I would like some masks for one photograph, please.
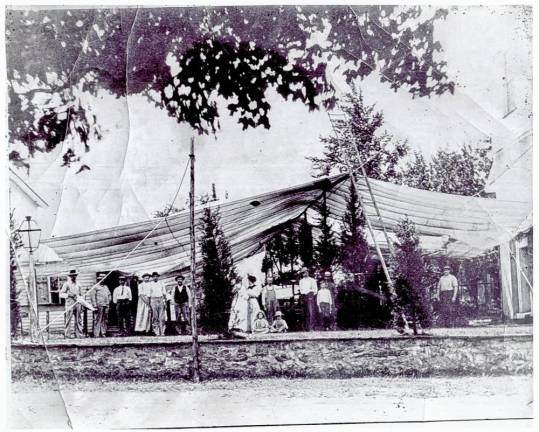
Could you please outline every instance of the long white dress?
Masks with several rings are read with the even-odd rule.
[[[136,313],[135,331],[140,332],[146,332],[150,331],[151,327],[151,310],[149,304],[146,303],[149,302],[147,289],[146,285],[143,281],[139,286],[138,294],[137,315]]]
[[[261,309],[260,310],[260,305],[258,299],[261,293],[261,288],[255,284],[248,286],[246,291],[248,299],[248,311],[247,316],[248,332],[252,332],[254,322],[258,313]]]
[[[228,326],[229,330],[239,330],[243,332],[246,332],[250,330],[248,319],[248,299],[246,287],[240,283],[234,287],[234,296],[232,302]]]

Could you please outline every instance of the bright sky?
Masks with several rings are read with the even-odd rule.
[[[415,100],[405,91],[393,92],[374,75],[359,83],[368,103],[374,103],[384,112],[387,130],[400,139],[407,139],[411,147],[428,155],[440,147],[454,148],[465,142],[473,144],[491,135],[496,146],[507,144],[532,124],[525,118],[531,109],[524,104],[526,94],[531,95],[531,35],[526,36],[514,7],[466,7],[452,12],[446,21],[436,24],[435,35],[441,42],[451,78],[458,81],[457,94]],[[192,130],[187,126],[177,124],[174,120],[139,96],[129,98],[129,103],[106,96],[93,102],[104,131],[104,140],[92,144],[92,150],[83,157],[92,170],[77,175],[58,166],[61,152],[38,157],[32,168],[30,182],[58,213],[56,224],[45,223],[56,236],[143,220],[170,201],[178,185],[186,163]],[[212,183],[216,183],[218,195],[223,199],[226,191],[230,200],[311,180],[311,168],[307,156],[320,154],[323,149],[318,137],[332,133],[328,117],[324,111],[310,112],[300,103],[284,102],[276,93],[267,97],[272,106],[270,114],[271,129],[241,130],[241,126],[222,109],[221,130],[214,136],[196,137],[197,170],[196,193],[210,192]],[[502,120],[506,103],[505,62],[510,77],[519,111],[509,119]],[[185,179],[176,206],[184,205],[187,195],[189,182]],[[339,76],[334,75],[335,82],[346,92],[346,87]]]

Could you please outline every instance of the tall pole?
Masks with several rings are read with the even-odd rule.
[[[194,138],[191,138],[190,159],[190,192],[189,196],[190,204],[190,233],[191,255],[191,318],[192,340],[193,366],[193,381],[197,383],[200,382],[199,348],[198,338],[197,317],[196,292],[197,292],[196,275],[196,249],[195,226],[195,169]]]
[[[34,257],[32,247],[29,250],[29,276],[28,280],[29,284],[29,300],[30,312],[29,316],[30,324],[30,336],[32,342],[38,342],[39,334],[39,318],[38,305],[37,284],[36,279]]]

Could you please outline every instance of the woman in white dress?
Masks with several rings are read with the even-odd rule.
[[[148,333],[151,329],[151,313],[150,302],[147,291],[146,287],[150,280],[150,275],[146,273],[142,275],[143,281],[138,288],[138,301],[136,318],[135,327],[135,332],[143,332]]]
[[[248,312],[248,303],[247,288],[242,282],[241,276],[238,276],[235,281],[233,289],[233,297],[228,326],[229,330],[234,331],[247,332],[249,329],[247,316]]]
[[[248,332],[252,332],[254,322],[258,313],[261,309],[260,308],[259,300],[258,299],[261,293],[261,287],[256,285],[256,277],[252,275],[248,275],[248,281],[249,283],[246,292],[248,299],[248,311],[247,316]]]

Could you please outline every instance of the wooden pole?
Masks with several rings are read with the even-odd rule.
[[[189,196],[190,204],[190,235],[191,257],[191,319],[192,341],[193,367],[193,381],[197,383],[200,382],[199,346],[198,339],[197,316],[196,294],[197,290],[196,279],[196,245],[195,222],[195,184],[195,165],[194,142],[194,138],[191,138],[190,161],[190,192]]]
[[[32,248],[30,249],[28,254],[29,260],[29,276],[28,281],[29,293],[29,309],[30,333],[31,341],[35,343],[39,342],[39,323],[38,300],[37,288],[34,257]]]

